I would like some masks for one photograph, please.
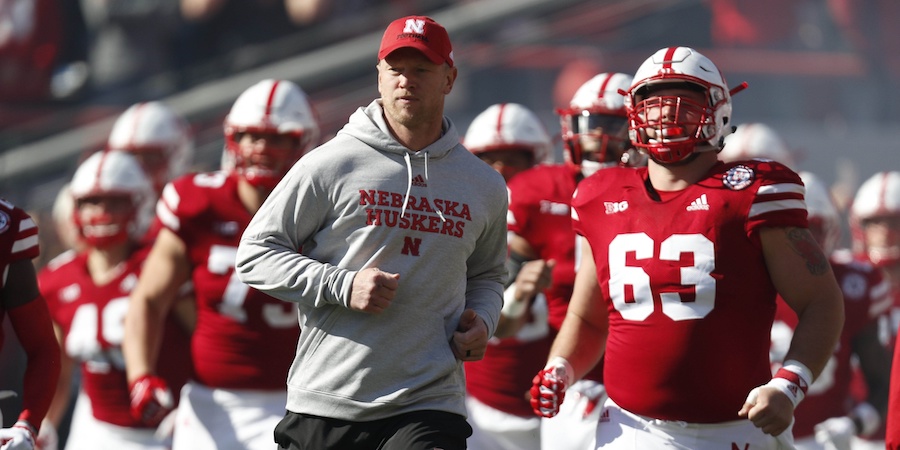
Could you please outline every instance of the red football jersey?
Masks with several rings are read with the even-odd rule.
[[[572,228],[570,204],[576,187],[576,174],[570,166],[562,165],[540,165],[516,175],[509,182],[509,205],[508,228],[512,232],[528,241],[541,259],[557,261],[552,273],[553,284],[545,292],[548,302],[550,325],[555,331],[559,330],[564,319],[573,288],[575,276],[575,257],[576,235]]]
[[[181,238],[187,247],[192,267],[192,278],[197,305],[198,318],[192,341],[193,360],[196,380],[208,386],[234,389],[285,390],[286,376],[294,356],[299,334],[299,324],[295,305],[275,299],[240,282],[234,270],[236,252],[241,235],[253,215],[239,201],[237,193],[237,179],[223,172],[186,175],[166,187],[157,206],[157,214],[163,225]]]
[[[11,264],[20,260],[30,260],[39,256],[38,229],[32,218],[23,210],[0,198],[0,289],[5,288],[8,274],[8,269]],[[6,311],[5,305],[0,301],[0,323],[4,319]],[[0,328],[0,348],[2,348],[4,337]]]
[[[853,405],[850,389],[853,370],[851,359],[853,352],[853,341],[857,334],[866,327],[877,323],[877,317],[891,307],[887,282],[880,271],[867,263],[853,262],[845,263],[832,260],[832,268],[843,293],[844,301],[845,321],[838,345],[823,371],[809,388],[807,395],[794,412],[793,436],[798,439],[814,435],[814,426],[829,418],[848,415]],[[794,312],[779,296],[775,321],[771,333],[772,339],[771,360],[779,362],[772,367],[773,374],[779,369],[789,346],[798,320]]]
[[[96,285],[87,269],[87,253],[66,252],[51,261],[38,275],[39,287],[48,304],[53,320],[64,331],[63,351],[80,365],[82,388],[90,400],[94,417],[101,421],[125,427],[144,426],[130,415],[130,397],[121,345],[124,334],[124,320],[131,292],[136,284],[150,247],[135,250],[127,260],[120,264],[117,276],[103,285]],[[177,324],[173,315],[167,319],[162,348],[157,366],[157,373],[166,380],[175,394],[191,376],[191,359],[188,350],[190,335]]]
[[[572,202],[574,230],[589,240],[596,264],[598,280],[609,311],[609,332],[605,356],[604,384],[610,397],[623,408],[637,414],[660,419],[704,423],[738,420],[737,413],[751,389],[770,380],[769,359],[770,331],[776,308],[776,291],[768,275],[758,234],[760,227],[807,226],[802,182],[793,171],[775,162],[750,161],[738,164],[717,163],[703,179],[681,191],[667,193],[664,200],[656,200],[649,190],[647,169],[609,168],[581,181]]]

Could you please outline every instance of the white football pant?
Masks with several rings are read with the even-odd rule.
[[[287,395],[286,391],[233,390],[210,388],[190,381],[182,388],[175,420],[172,450],[195,450],[200,449],[233,450],[271,450],[276,447],[274,440],[274,429],[285,413]]]
[[[606,400],[597,429],[596,447],[605,450],[637,450],[654,449],[709,450],[735,449],[744,450],[795,450],[791,427],[780,435],[775,437],[765,434],[750,421],[745,419],[714,424],[703,424],[653,419],[631,413],[621,408],[610,399]]]
[[[467,440],[467,446],[469,450],[541,450],[540,427],[541,422],[539,416],[523,417],[506,413],[493,408],[479,401],[471,396],[467,396],[466,403],[468,414],[468,422],[473,430],[473,434]]]

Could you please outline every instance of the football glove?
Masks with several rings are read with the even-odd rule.
[[[162,378],[152,375],[144,375],[136,380],[130,385],[131,413],[134,418],[150,426],[157,426],[162,420],[174,407],[174,403],[172,393],[167,384]]]
[[[566,390],[570,383],[570,379],[573,369],[568,361],[560,357],[554,357],[533,379],[533,385],[530,391],[531,398],[530,402],[533,410],[538,416],[550,418],[556,416],[559,412],[560,406],[564,399]]]
[[[0,450],[34,450],[35,446],[35,429],[27,421],[18,421],[12,427],[0,429]]]

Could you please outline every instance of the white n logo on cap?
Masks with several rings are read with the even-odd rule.
[[[424,34],[424,27],[425,21],[422,19],[406,19],[405,26],[403,32],[406,33],[420,34]]]

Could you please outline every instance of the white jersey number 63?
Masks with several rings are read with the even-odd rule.
[[[609,290],[614,306],[626,320],[641,321],[647,318],[654,310],[653,294],[649,275],[640,267],[626,266],[626,254],[633,251],[637,260],[657,257],[661,261],[679,261],[683,253],[693,253],[693,265],[680,268],[680,284],[687,286],[693,286],[695,290],[695,298],[693,302],[683,302],[679,294],[675,292],[659,292],[662,305],[662,313],[674,320],[687,320],[703,318],[712,311],[715,305],[715,294],[716,280],[710,274],[715,268],[714,244],[702,234],[677,234],[670,236],[661,242],[659,255],[654,255],[654,240],[644,233],[629,233],[616,236],[609,245],[608,259],[610,273]],[[634,300],[626,302],[626,286],[632,286]]]

